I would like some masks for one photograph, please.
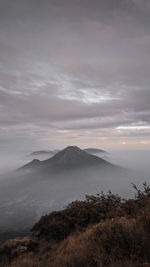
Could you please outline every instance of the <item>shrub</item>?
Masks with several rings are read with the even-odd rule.
[[[85,230],[87,226],[95,224],[105,219],[107,214],[111,211],[113,217],[116,212],[116,208],[121,206],[121,198],[116,195],[113,195],[110,191],[107,196],[103,194],[94,196],[86,196],[85,201],[75,201],[68,205],[63,211],[53,212],[48,215],[42,217],[39,222],[34,225],[32,229],[33,234],[37,236],[40,239],[45,238],[43,239],[50,240],[61,241],[75,231],[81,231]]]

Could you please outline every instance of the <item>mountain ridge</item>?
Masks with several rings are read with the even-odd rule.
[[[32,170],[41,168],[41,170],[47,169],[52,170],[52,169],[59,170],[65,169],[65,170],[73,168],[90,167],[90,166],[99,165],[107,167],[114,166],[116,166],[107,161],[101,158],[94,155],[92,155],[76,146],[69,146],[55,154],[53,157],[47,159],[42,161],[35,159],[20,168],[22,170],[28,169]]]

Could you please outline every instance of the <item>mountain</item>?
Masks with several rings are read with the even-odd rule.
[[[57,153],[61,151],[57,149],[53,150],[43,150],[35,151],[28,155],[31,157],[39,157],[43,156],[44,157],[53,156],[57,154]],[[94,153],[94,155],[97,154],[106,154],[108,153],[104,150],[93,148],[87,148],[83,150],[88,153],[93,155]]]
[[[44,172],[51,171],[58,171],[74,169],[89,167],[95,166],[99,166],[107,168],[114,167],[116,166],[112,164],[105,160],[94,155],[92,155],[81,149],[75,146],[70,146],[68,147],[67,147],[63,150],[59,152],[51,158],[41,161],[35,159],[29,163],[24,166],[20,168],[21,170],[40,171]]]
[[[39,166],[41,162],[41,161],[37,159],[33,159],[32,161],[28,163],[24,166],[21,167],[17,170],[31,170],[37,167],[39,167]]]

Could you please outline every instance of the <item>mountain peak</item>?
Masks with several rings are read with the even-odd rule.
[[[41,161],[37,159],[33,159],[32,161],[25,165],[19,168],[18,170],[27,170],[25,169],[31,170],[40,165]]]
[[[82,151],[79,147],[75,146],[69,146],[67,147],[61,151],[68,152],[78,152],[76,151],[80,152],[78,151],[82,152]]]
[[[78,147],[76,146],[69,146],[59,152],[53,157],[55,159],[53,160],[58,160],[67,161],[71,159],[74,160],[77,158],[78,158],[78,161],[81,157],[86,156],[87,153],[86,153]]]
[[[47,164],[51,164],[57,168],[59,169],[60,168],[66,169],[75,168],[93,165],[103,163],[103,160],[95,156],[89,154],[83,150],[76,146],[69,146],[59,152],[54,156],[50,159],[46,160]]]

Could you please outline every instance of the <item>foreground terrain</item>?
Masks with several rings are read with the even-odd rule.
[[[86,196],[85,201],[75,201],[68,205],[64,210],[50,213],[49,215],[44,216],[33,226],[32,230],[33,238],[26,237],[9,240],[0,246],[0,266],[4,267],[42,267],[46,266],[51,267],[64,267],[69,266],[73,267],[108,266],[116,267],[125,266],[133,267],[138,266],[150,266],[150,187],[145,184],[142,192],[133,186],[136,191],[136,195],[134,199],[123,200],[117,195],[115,195],[110,192],[106,195],[102,194],[94,196]]]

